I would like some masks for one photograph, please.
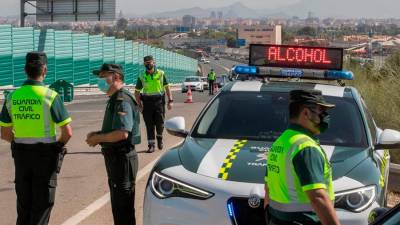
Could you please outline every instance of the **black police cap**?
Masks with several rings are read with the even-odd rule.
[[[320,90],[310,89],[306,90],[300,89],[302,90],[294,90],[290,91],[290,104],[294,103],[306,105],[319,105],[328,108],[332,108],[336,105],[326,102]]]
[[[111,64],[105,63],[101,66],[100,70],[93,70],[93,74],[100,77],[100,73],[103,72],[114,72],[119,74],[123,77],[124,76],[122,67],[121,66],[116,64]]]
[[[151,55],[147,55],[149,56],[146,56],[143,58],[144,62],[152,60],[154,60],[153,56]]]

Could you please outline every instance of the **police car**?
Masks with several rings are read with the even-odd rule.
[[[303,52],[293,47],[285,57],[285,49],[275,50],[278,59],[296,59],[281,67],[282,61],[274,60],[275,56],[271,53],[272,59],[268,58],[268,46],[251,46],[250,66],[236,66],[235,73],[261,76],[262,80],[237,81],[228,83],[207,105],[200,114],[190,131],[186,130],[184,117],[174,117],[165,123],[168,133],[185,138],[182,143],[166,152],[154,167],[149,178],[145,194],[143,219],[144,225],[251,225],[265,224],[263,215],[264,177],[266,169],[266,160],[270,146],[276,140],[289,124],[288,106],[289,102],[289,92],[294,89],[314,89],[321,90],[326,100],[337,106],[330,111],[331,125],[327,131],[318,137],[332,164],[335,194],[335,206],[337,214],[343,225],[367,225],[368,215],[371,210],[386,203],[389,156],[387,149],[392,148],[400,142],[400,132],[378,128],[358,91],[353,87],[343,85],[343,80],[352,79],[352,74],[333,64],[342,63],[342,55],[330,49],[321,49],[315,54],[328,54],[319,56],[318,61],[331,62],[332,65],[312,65],[311,57],[303,62],[295,55],[308,53],[305,46]],[[293,63],[297,68],[281,69],[290,67]],[[312,80],[323,80],[322,84]]]

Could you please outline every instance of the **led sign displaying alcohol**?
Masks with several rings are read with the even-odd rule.
[[[313,69],[328,70],[342,70],[343,62],[343,49],[337,48],[314,47],[304,46],[275,45],[266,45],[254,44],[250,46],[249,66],[254,66],[277,67],[286,68]]]

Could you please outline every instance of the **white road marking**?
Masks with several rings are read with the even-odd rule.
[[[108,191],[108,193],[104,195],[89,205],[84,209],[80,211],[76,214],[71,217],[61,224],[62,225],[76,225],[78,224],[87,218],[110,201],[110,194]],[[146,165],[143,169],[139,170],[137,174],[136,182],[142,179],[150,172],[154,165],[158,160],[161,156],[161,155],[154,160],[150,163]]]
[[[231,71],[230,70],[230,69],[218,63],[214,62],[213,64],[222,68],[227,72]]]

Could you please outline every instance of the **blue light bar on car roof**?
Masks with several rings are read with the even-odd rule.
[[[248,74],[257,75],[257,67],[253,66],[235,66],[234,71],[236,72],[234,73],[241,74]]]
[[[274,78],[295,78],[308,79],[331,80],[353,80],[354,74],[350,71],[346,71],[342,70],[338,71],[334,70],[323,70],[301,69],[295,69],[275,68],[267,67],[245,66],[236,66],[233,71],[237,74],[244,74],[258,76],[262,76]]]

